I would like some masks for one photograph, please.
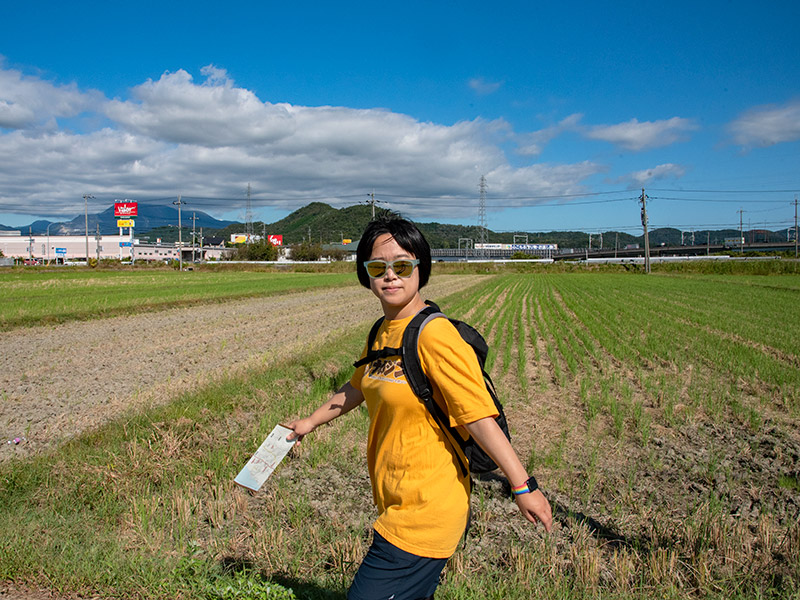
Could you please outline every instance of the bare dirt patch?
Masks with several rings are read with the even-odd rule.
[[[13,584],[0,582],[0,600],[51,600],[56,597],[47,591],[41,590],[21,588]]]
[[[270,363],[307,347],[313,347],[338,334],[370,322],[380,315],[380,306],[370,292],[357,286],[288,294],[277,297],[251,299],[151,313],[14,330],[3,334],[3,368],[0,374],[0,460],[33,454],[132,410],[168,401],[180,392],[202,384],[222,374]],[[425,289],[425,297],[440,298],[466,289],[483,279],[479,276],[440,276],[433,279]]]

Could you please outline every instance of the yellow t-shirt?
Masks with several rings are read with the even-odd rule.
[[[463,477],[454,453],[458,452],[418,397],[412,391],[405,378],[400,357],[388,357],[358,368],[349,382],[363,393],[370,416],[368,444],[368,463],[374,498],[379,514],[374,526],[377,532],[397,547],[415,555],[432,558],[448,558],[453,554],[465,529],[469,507],[469,477]],[[450,424],[457,427],[498,413],[485,387],[478,362],[473,351],[447,319],[437,318],[427,324],[420,335],[419,352],[423,369],[433,385],[435,399],[449,416]],[[373,349],[401,347],[403,332],[412,318],[384,322],[379,329]]]

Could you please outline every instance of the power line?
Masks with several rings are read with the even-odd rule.
[[[624,194],[627,198],[607,200],[611,202],[625,200],[638,200],[638,198],[627,196],[632,190],[614,190],[601,192],[583,192],[567,194],[556,194],[521,196],[487,196],[487,201],[510,200],[551,200]],[[337,199],[363,198],[364,193],[337,193],[333,192],[325,195],[296,195],[266,196],[252,195],[252,201],[267,202],[319,201]],[[657,192],[680,193],[753,194],[796,193],[800,191],[800,187],[793,189],[735,190],[709,189],[647,188],[651,191]],[[375,194],[385,198],[400,198],[408,200],[451,200],[455,201],[472,200],[478,201],[480,199],[473,195],[450,195],[444,194],[434,195],[398,194],[380,193]],[[241,203],[242,197],[224,196],[195,196],[183,195],[182,197],[195,204],[206,201],[221,201]],[[736,202],[731,200],[676,197],[662,197],[648,196],[653,199],[706,202]],[[146,204],[172,200],[175,196],[166,197],[138,198],[139,203]],[[121,197],[134,197],[139,195],[129,192],[112,192],[103,195],[111,200]],[[758,200],[754,199],[747,202],[778,202],[771,200]],[[499,207],[514,207],[514,205],[503,205]]]
[[[556,199],[578,197],[583,197],[604,195],[617,194],[630,194],[631,190],[616,190],[618,191],[596,192],[586,192],[570,194],[545,195],[531,196],[494,196],[486,198],[492,200],[523,200],[546,199]],[[400,198],[425,200],[436,199],[450,199],[454,200],[477,199],[473,196],[443,195],[433,196],[386,194],[382,193],[380,196],[390,198],[395,197]]]
[[[780,210],[784,210],[786,208],[783,206],[777,206],[773,208],[772,208],[756,210],[751,210],[745,211],[752,214],[764,213],[769,212],[775,212]],[[779,203],[782,205],[785,203],[783,201]]]
[[[671,192],[676,193],[680,192],[693,193],[796,193],[800,188],[785,190],[787,189],[775,190],[715,190],[693,189],[677,189],[655,188],[647,188],[652,191],[665,192]]]
[[[648,222],[651,229],[663,229],[667,228],[687,231],[691,230],[700,231],[711,229],[738,229],[738,222],[712,223],[683,223],[679,224],[654,222],[648,210]],[[626,224],[604,225],[599,227],[595,224],[590,225],[582,224],[576,224],[566,228],[548,228],[547,232],[571,232],[602,231],[606,232],[613,231],[619,231],[623,232],[642,228],[641,223],[628,223]],[[780,221],[771,221],[755,223],[753,229],[758,225],[791,227],[791,218]],[[493,233],[513,233],[521,231],[521,229],[494,229]]]
[[[563,204],[543,204],[545,203],[527,205],[517,204],[486,204],[490,208],[557,208],[596,204],[604,204],[618,202],[636,201],[635,197],[628,197],[626,198],[597,200],[581,202],[571,202]],[[451,197],[446,199],[454,202],[440,202],[436,203],[435,207],[478,207],[480,200],[475,198],[465,198],[461,200]],[[423,202],[405,201],[407,202],[393,200],[387,203],[401,205],[421,206],[427,204]],[[471,199],[471,203],[463,201]],[[387,197],[383,194],[382,197]]]
[[[744,201],[741,199],[719,199],[697,198],[682,198],[658,196],[647,196],[652,199],[689,202],[714,203],[740,203]],[[744,200],[749,203],[782,203],[786,200],[775,200],[749,199],[751,200]]]

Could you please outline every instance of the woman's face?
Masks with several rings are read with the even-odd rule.
[[[370,289],[380,300],[385,311],[389,307],[395,314],[413,303],[419,290],[419,271],[416,265],[410,277],[404,278],[398,277],[391,268],[388,268],[383,276],[370,280]],[[415,259],[414,255],[403,249],[389,233],[378,236],[373,246],[370,256],[370,260],[376,259],[390,262],[401,259]],[[393,318],[402,318],[407,315],[398,314]]]

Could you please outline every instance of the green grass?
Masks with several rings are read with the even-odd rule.
[[[329,351],[295,359],[276,368],[241,378],[225,379],[198,392],[181,396],[168,406],[129,417],[65,444],[56,452],[27,461],[12,462],[0,468],[0,580],[33,576],[32,565],[47,582],[56,582],[59,589],[79,589],[129,597],[190,597],[193,587],[209,582],[185,581],[179,565],[190,557],[207,565],[209,572],[237,529],[237,514],[247,497],[230,482],[272,426],[319,403],[348,376],[350,362],[363,342],[359,334],[332,344]],[[277,525],[285,519],[300,531],[331,537],[336,526],[315,524],[309,517],[311,509],[302,495],[275,487],[269,492],[275,502],[270,516]],[[332,442],[313,445],[309,464],[329,463],[337,445]],[[292,562],[307,552],[295,553],[302,540],[290,540],[280,554],[286,569],[292,570]],[[355,417],[348,426],[357,426]]]
[[[27,269],[0,272],[0,286],[3,291],[0,297],[0,330],[7,330],[15,327],[45,323],[57,323],[161,309],[184,305],[220,302],[239,298],[260,297],[301,291],[312,288],[340,285],[355,285],[352,273],[285,273],[231,270],[200,270],[189,272],[150,269],[125,271],[77,270],[42,271]]]

